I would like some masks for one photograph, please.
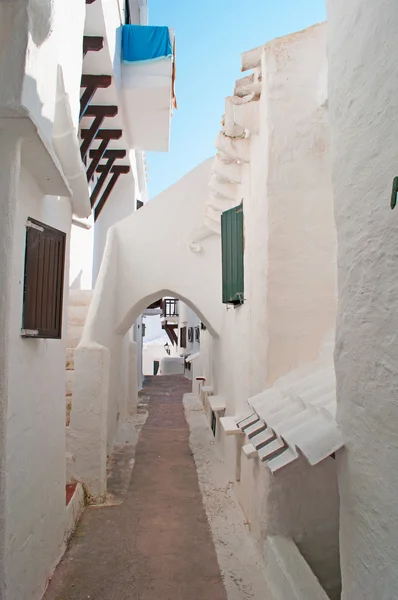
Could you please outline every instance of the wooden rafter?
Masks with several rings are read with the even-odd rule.
[[[80,103],[80,114],[79,119],[81,120],[85,113],[97,89],[101,88],[104,89],[110,86],[112,81],[112,77],[108,75],[82,75],[81,82],[81,87],[86,89],[81,96]]]
[[[116,140],[120,139],[122,134],[122,130],[101,130],[102,134],[102,138],[99,147],[90,151],[88,156],[92,159],[88,167],[87,172],[87,180],[90,181],[94,174],[102,158],[107,156],[106,150],[111,140]],[[122,154],[117,158],[124,158],[126,154],[126,151],[121,150],[119,151],[114,151]]]
[[[114,165],[110,171],[112,176],[99,201],[95,208],[94,215],[94,220],[95,222],[98,218],[108,198],[117,182],[117,181],[121,174],[126,174],[130,172],[130,166],[126,165]],[[97,172],[100,168],[100,165],[97,169]]]
[[[83,57],[85,57],[88,52],[91,51],[97,52],[103,49],[104,43],[104,38],[101,36],[84,36],[83,39]]]
[[[119,158],[119,150],[107,150],[106,155],[106,163],[103,165],[98,165],[96,171],[101,174],[91,194],[90,198],[91,206],[93,207],[98,198],[99,195],[107,177],[116,160]]]
[[[87,153],[103,122],[106,117],[113,117],[117,115],[118,111],[118,106],[113,106],[91,105],[86,109],[85,116],[88,117],[94,117],[91,125],[86,136],[81,145],[81,154],[82,160],[85,160]]]
[[[172,324],[168,323],[166,323],[164,327],[164,329],[166,332],[172,344],[177,346],[178,344],[178,339],[174,329],[178,328]]]

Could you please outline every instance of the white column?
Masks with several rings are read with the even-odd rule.
[[[398,175],[398,2],[393,0],[328,0],[329,103],[332,138],[332,158],[335,213],[338,236],[338,314],[335,359],[338,394],[338,420],[346,439],[346,448],[337,456],[341,505],[340,543],[343,587],[342,600],[390,600],[398,597],[398,565],[397,561],[398,517],[398,208],[391,212],[389,207],[393,177]]]
[[[14,230],[17,201],[18,185],[20,169],[21,140],[8,131],[2,131],[0,123],[0,600],[5,600],[6,573],[4,568],[5,552],[5,483],[6,463],[6,430],[8,397],[9,341],[8,328],[10,315],[12,263]]]

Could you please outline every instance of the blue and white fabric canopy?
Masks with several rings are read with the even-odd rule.
[[[168,26],[152,26],[130,25],[123,25],[122,34],[122,59],[124,63],[136,63],[161,60],[165,58],[172,57],[173,53]]]

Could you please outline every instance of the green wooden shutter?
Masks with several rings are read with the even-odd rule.
[[[222,303],[237,305],[243,304],[244,298],[244,234],[243,211],[243,204],[222,213],[221,220],[222,256]]]

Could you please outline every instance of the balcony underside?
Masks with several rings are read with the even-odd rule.
[[[129,137],[135,149],[149,151],[168,151],[169,147],[172,94],[172,58],[165,58],[157,61],[134,64],[121,63],[121,94],[126,116]]]

